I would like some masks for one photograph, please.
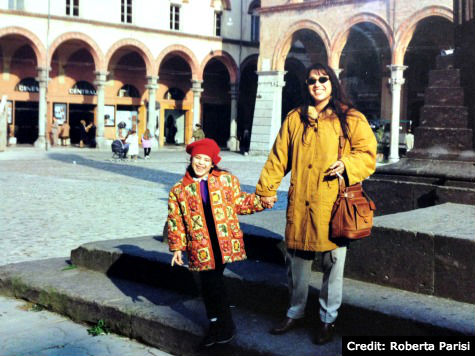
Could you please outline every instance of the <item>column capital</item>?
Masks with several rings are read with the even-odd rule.
[[[147,83],[145,86],[145,88],[150,90],[157,89],[158,87],[158,82],[159,76],[147,76],[146,79],[147,79]]]
[[[344,68],[332,68],[336,75],[339,80],[340,78],[341,73],[344,71]]]
[[[284,87],[285,85],[284,77],[287,72],[288,71],[255,71],[258,76],[258,83],[264,84],[275,87]]]
[[[101,87],[105,85],[107,80],[107,76],[109,75],[109,72],[105,71],[95,71],[94,73],[96,77],[96,78],[93,84],[97,86],[97,87]]]
[[[403,72],[409,67],[402,65],[388,65],[387,67],[390,69],[391,73],[391,77],[388,81],[391,86],[393,90],[395,86],[400,86],[404,84],[405,80],[403,76]]]
[[[191,87],[192,92],[196,93],[200,93],[203,92],[202,84],[203,82],[202,80],[198,80],[192,79],[191,81],[192,85],[192,89]]]
[[[36,79],[39,83],[40,85],[43,83],[47,83],[45,82],[49,81],[49,73],[51,69],[52,68],[42,67],[37,67],[37,75]]]

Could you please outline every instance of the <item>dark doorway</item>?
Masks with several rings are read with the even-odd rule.
[[[15,101],[15,135],[17,139],[17,144],[34,144],[38,137],[38,102],[27,102]]]
[[[206,137],[214,139],[220,147],[226,147],[228,139],[230,135],[230,105],[204,104],[203,107],[203,129],[205,133]]]
[[[94,122],[94,113],[95,105],[87,104],[69,104],[69,114],[70,134],[70,138],[71,144],[79,144],[81,135],[80,121],[83,120],[87,123],[85,124],[88,125],[92,122]]]

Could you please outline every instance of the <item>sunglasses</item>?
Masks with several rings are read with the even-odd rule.
[[[312,85],[316,84],[317,81],[322,84],[326,83],[329,79],[329,77],[325,76],[321,76],[317,79],[318,78],[309,78],[306,80],[306,84],[308,85]]]

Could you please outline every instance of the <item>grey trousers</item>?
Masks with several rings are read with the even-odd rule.
[[[327,323],[333,323],[336,319],[338,314],[338,310],[342,302],[343,276],[345,262],[347,249],[346,246],[322,253],[323,275],[323,279],[319,297],[319,313],[321,321]],[[311,271],[311,265],[315,257],[315,253],[296,250],[287,250],[286,257],[286,261],[288,277],[288,284],[290,296],[290,306],[287,312],[287,317],[294,319],[298,319],[303,318],[307,301]]]

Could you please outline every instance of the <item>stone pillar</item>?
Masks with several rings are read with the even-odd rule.
[[[1,99],[0,106],[0,152],[1,152],[5,151],[7,144],[8,136],[7,131],[8,133],[7,124],[7,96],[3,94]]]
[[[268,154],[273,144],[282,122],[281,114],[282,108],[282,89],[285,84],[284,77],[286,71],[262,71],[258,73],[258,87],[256,97],[252,130],[250,149],[251,154]]]
[[[391,126],[390,145],[389,162],[395,162],[399,161],[399,135],[400,117],[401,95],[401,88],[405,81],[403,73],[407,66],[399,65],[387,65],[391,72],[391,77],[389,81],[391,87],[392,103]]]
[[[238,84],[232,84],[230,90],[231,102],[230,125],[230,137],[227,143],[227,147],[232,151],[239,151],[239,142],[237,138],[237,110],[238,88]]]
[[[107,78],[108,72],[95,71],[96,79],[93,84],[96,86],[97,98],[97,111],[96,134],[96,148],[102,149],[108,146],[104,137],[104,124],[105,126],[104,117],[105,95],[105,86]]]
[[[38,75],[36,79],[39,84],[39,95],[38,128],[38,137],[34,144],[35,147],[43,148],[47,149],[48,141],[50,141],[46,139],[46,127],[47,105],[47,101],[46,97],[48,77],[48,68],[38,67],[37,70]]]
[[[200,100],[202,91],[203,93],[202,85],[203,81],[197,80],[191,80],[192,84],[193,100],[193,130],[195,126],[195,125],[199,123],[200,123],[200,113],[201,107]]]
[[[148,121],[147,126],[153,138],[152,144],[152,148],[158,148],[159,144],[155,135],[156,128],[157,124],[156,101],[156,93],[158,86],[158,76],[147,76],[147,83],[146,88],[148,91],[149,100],[148,101]],[[163,131],[160,129],[160,136],[163,136]]]

